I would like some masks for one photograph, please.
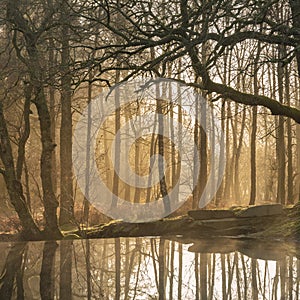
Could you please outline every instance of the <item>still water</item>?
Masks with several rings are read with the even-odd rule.
[[[295,299],[299,299],[300,267],[300,258],[297,254],[298,245],[288,245],[280,243],[271,243],[225,239],[186,240],[178,238],[171,239],[159,238],[118,238],[116,239],[72,240],[43,242],[13,243],[0,243],[1,254],[0,259],[0,299],[161,299]]]

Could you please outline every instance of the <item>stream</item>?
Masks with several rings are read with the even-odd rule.
[[[279,242],[275,243],[257,242],[249,240],[244,241],[232,239],[185,239],[181,237],[165,238],[142,237],[144,238],[127,238],[55,241],[39,242],[0,243],[0,250],[2,254],[0,258],[0,299],[187,299],[299,299],[300,260],[296,250],[300,245],[290,245]]]

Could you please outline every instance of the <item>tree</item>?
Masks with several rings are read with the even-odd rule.
[[[22,8],[19,1],[7,3],[7,23],[13,32],[13,44],[19,60],[25,64],[33,91],[33,96],[32,101],[35,105],[39,116],[40,129],[42,149],[40,167],[41,165],[41,175],[43,194],[44,213],[46,222],[45,233],[48,237],[60,237],[61,235],[58,226],[56,212],[58,205],[53,189],[52,180],[52,152],[55,146],[52,141],[51,134],[51,119],[45,95],[44,86],[45,79],[38,45],[39,38],[49,25],[48,21],[53,12],[52,10],[48,10],[40,25],[37,29],[29,23],[22,13]],[[19,198],[23,195],[21,185],[16,183],[12,170],[11,171],[12,175],[7,181],[7,186],[8,190],[15,186],[17,187]],[[23,224],[25,231],[29,230],[36,234],[36,227],[32,224]],[[13,168],[13,157],[12,156],[6,170]],[[20,44],[26,49],[26,53],[21,51]],[[5,121],[3,117],[1,124],[5,127]],[[11,198],[12,204],[15,200],[12,194]],[[6,135],[5,128],[3,128],[4,136]],[[22,213],[17,211],[20,218]],[[30,225],[29,227],[25,225]]]
[[[36,224],[23,191],[23,185],[30,200],[30,181],[29,176],[32,166],[27,164],[30,152],[30,134],[35,128],[31,121],[32,109],[39,119],[39,141],[41,149],[40,176],[36,181],[39,189],[40,182],[45,221],[45,236],[54,238],[61,237],[57,221],[56,177],[60,178],[60,224],[74,223],[74,205],[76,195],[73,191],[72,164],[72,118],[74,99],[77,95],[88,94],[89,103],[96,90],[96,81],[110,85],[139,76],[166,77],[191,86],[204,96],[220,117],[225,135],[227,146],[220,150],[222,156],[226,148],[227,166],[226,178],[218,194],[216,205],[220,205],[223,198],[237,201],[241,198],[250,199],[251,205],[261,198],[277,199],[285,204],[285,185],[289,202],[299,191],[299,170],[295,171],[299,157],[299,141],[294,145],[299,134],[300,115],[298,90],[300,69],[299,40],[299,0],[269,2],[254,0],[250,5],[241,0],[231,3],[224,0],[216,2],[190,0],[128,1],[123,0],[78,2],[69,0],[52,1],[40,0],[32,2],[15,1],[2,3],[1,24],[1,33],[7,40],[7,45],[1,42],[1,80],[11,87],[0,91],[3,99],[0,110],[1,168],[11,202],[18,214],[27,236],[41,237],[42,231]],[[155,186],[156,191],[136,189],[134,194],[131,187],[117,178],[117,174],[108,169],[121,163],[120,150],[126,142],[120,146],[117,141],[115,151],[116,164],[111,164],[106,156],[101,166],[107,184],[115,194],[125,194],[135,202],[139,202],[145,194],[146,202],[152,201],[159,192],[165,199],[165,209],[169,212],[168,192],[175,183],[180,171],[180,155],[176,155],[175,146],[162,137],[168,130],[171,136],[177,134],[180,141],[181,131],[175,132],[171,125],[174,120],[184,123],[184,113],[180,106],[164,105],[163,95],[157,95],[156,110],[159,135],[150,140],[142,139],[136,143],[134,164],[137,174],[145,169],[142,161],[147,147],[147,153],[164,155],[167,163],[159,160],[160,183]],[[207,177],[214,167],[208,156],[214,149],[201,126],[194,126],[195,141],[199,149],[201,166],[197,188],[194,192],[194,207],[203,190]],[[59,149],[60,153],[59,177],[55,168],[55,127],[54,106],[57,102],[55,90],[61,92],[60,103],[61,113]],[[124,121],[132,123],[132,114],[121,107],[116,113],[113,133],[118,130]],[[6,92],[18,107],[22,121],[19,127],[12,124]],[[19,68],[15,82],[8,81],[6,74],[12,67]],[[195,107],[200,113],[201,125],[211,118],[196,102]],[[103,130],[104,150],[109,151],[108,141],[114,134]],[[170,128],[166,128],[161,120],[163,114],[171,118]],[[270,170],[260,170],[259,165],[265,159]],[[18,97],[14,94],[14,82],[22,96]],[[85,198],[85,221],[88,217],[88,204]],[[250,121],[250,110],[245,107],[252,106],[252,125]],[[244,144],[245,140],[251,140],[251,148]],[[277,195],[272,195],[275,185],[277,180]],[[258,180],[263,172],[266,180]],[[83,93],[77,92],[76,88],[84,88]],[[248,165],[251,154],[251,168],[244,168]],[[18,127],[18,134],[13,135],[13,130]],[[116,106],[120,102],[116,93]],[[298,191],[292,185],[297,182]],[[262,144],[268,137],[268,144]],[[272,113],[276,118],[266,115]]]
[[[252,123],[251,128],[252,126],[251,135],[251,143],[250,141],[251,153],[250,161],[251,169],[251,187],[250,200],[249,204],[252,205],[256,204],[255,203],[256,197],[256,146],[257,124],[257,108],[255,105],[252,110]],[[258,43],[256,57],[254,58],[253,75],[254,76],[253,81],[253,85],[254,95],[258,95],[258,67],[257,63],[259,58],[260,52],[260,43]]]
[[[249,39],[259,41],[263,44],[276,45],[286,45],[294,48],[292,53],[282,59],[290,61],[298,50],[299,41],[295,36],[295,26],[291,24],[279,28],[272,20],[273,9],[277,4],[271,5],[267,2],[254,1],[251,7],[246,6],[242,1],[231,3],[224,2],[207,4],[196,1],[181,0],[180,2],[160,1],[154,4],[149,1],[135,1],[134,9],[127,2],[113,1],[109,3],[97,3],[98,7],[105,12],[102,17],[97,19],[91,15],[84,17],[100,24],[113,35],[118,37],[119,42],[110,46],[109,50],[96,60],[98,64],[115,57],[121,57],[127,65],[102,67],[100,71],[99,76],[112,69],[127,70],[132,71],[123,79],[125,80],[141,72],[153,72],[157,75],[164,76],[169,62],[175,62],[179,57],[184,57],[187,62],[187,67],[192,69],[195,76],[202,79],[200,83],[188,82],[192,86],[198,87],[210,93],[215,93],[236,102],[252,106],[263,106],[269,109],[273,115],[283,115],[291,118],[300,124],[300,110],[294,107],[285,105],[266,95],[255,95],[235,89],[228,85],[219,83],[212,79],[213,67],[224,54],[225,50],[241,44]],[[164,46],[168,50],[151,61],[147,60],[147,55],[145,60],[132,60],[135,56],[153,49],[159,53],[160,46]],[[199,54],[199,48],[204,42],[211,45],[207,62],[203,63]],[[122,16],[126,21],[124,29],[118,29],[117,22],[110,17],[117,15]],[[219,27],[224,18],[229,18],[228,26]],[[160,21],[155,17],[164,10],[164,17]],[[96,48],[105,50],[109,46],[105,44]],[[198,24],[202,24],[201,30],[198,30]],[[207,17],[202,19],[204,10]],[[264,28],[263,32],[258,28]],[[259,63],[263,63],[260,59]]]
[[[72,166],[72,109],[71,105],[72,91],[72,76],[70,68],[70,39],[71,31],[70,33],[71,18],[68,5],[68,1],[63,0],[61,3],[61,75],[61,97],[60,101],[61,105],[61,114],[60,137],[60,211],[59,222],[61,226],[75,222],[74,217],[73,181]]]
[[[100,18],[96,18],[90,10],[88,17],[85,13],[79,15],[104,28],[106,32],[115,37],[113,45],[104,41],[93,49],[99,51],[101,55],[95,55],[95,67],[101,66],[96,78],[104,80],[105,75],[112,70],[126,71],[123,81],[142,74],[150,74],[150,76],[169,77],[178,81],[178,75],[169,71],[169,65],[182,63],[181,73],[185,75],[179,81],[204,91],[214,101],[221,99],[227,102],[232,100],[239,104],[253,106],[252,147],[252,188],[249,203],[253,204],[257,195],[256,168],[255,145],[256,127],[259,126],[257,116],[262,112],[258,106],[262,106],[273,115],[279,115],[278,140],[280,150],[278,154],[280,169],[278,173],[278,193],[277,197],[283,204],[285,200],[283,193],[286,179],[283,175],[285,154],[282,147],[285,143],[284,130],[284,116],[300,124],[300,112],[295,99],[285,100],[283,94],[280,89],[285,81],[279,81],[274,94],[271,89],[271,82],[267,83],[268,87],[259,88],[258,77],[264,78],[261,72],[267,68],[274,68],[279,65],[283,71],[284,66],[296,64],[299,69],[299,35],[298,31],[299,23],[297,16],[298,10],[298,1],[282,2],[276,1],[271,4],[266,1],[254,1],[250,6],[241,1],[230,3],[223,1],[216,3],[208,3],[191,0],[171,1],[160,1],[154,2],[137,0],[130,4],[125,1],[111,1],[107,3],[92,2],[92,7],[102,9],[103,13]],[[218,66],[229,56],[233,57],[233,61],[227,66],[232,78],[240,75],[247,84],[234,85],[234,79],[227,82],[222,81],[222,74],[218,74]],[[249,64],[241,69],[235,69],[236,64],[235,51],[239,48],[245,49],[245,58]],[[231,198],[231,185],[235,174],[231,170],[231,176],[227,175],[225,189],[227,196]],[[261,53],[257,53],[256,59],[246,47],[254,44],[259,44],[261,49],[266,49]],[[289,49],[285,52],[280,51],[279,57],[271,55],[272,49]],[[122,64],[112,65],[105,65],[105,61],[122,60]],[[118,17],[124,20],[124,28],[118,26]],[[252,91],[246,85],[251,82],[256,85]],[[201,50],[206,45],[206,56],[204,60]],[[291,188],[291,168],[289,168],[289,185]],[[278,8],[285,10],[283,14],[277,15]],[[235,164],[233,156],[230,166]],[[258,78],[253,78],[255,71]],[[229,125],[226,130],[230,131]]]

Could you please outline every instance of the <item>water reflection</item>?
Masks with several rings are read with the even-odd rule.
[[[127,299],[262,299],[299,299],[300,263],[297,252],[297,245],[236,240],[232,239],[216,239],[188,240],[157,238],[119,238],[115,239],[62,241],[19,243],[12,244],[1,243],[0,272],[0,299]]]

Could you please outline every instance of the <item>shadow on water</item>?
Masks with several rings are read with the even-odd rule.
[[[254,240],[245,240],[225,238],[203,239],[186,239],[178,237],[169,239],[163,238],[122,238],[110,239],[76,240],[18,243],[0,243],[0,250],[2,254],[0,258],[0,299],[152,299],[299,299],[300,267],[299,245],[279,242],[270,242]]]

